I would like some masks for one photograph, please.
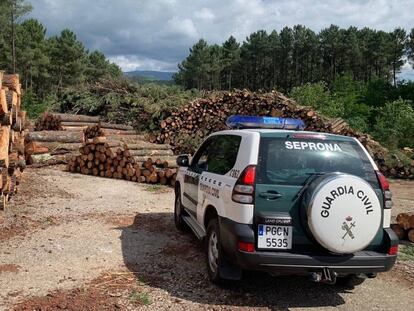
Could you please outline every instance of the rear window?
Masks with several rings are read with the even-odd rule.
[[[263,137],[261,139],[258,165],[257,182],[267,184],[303,185],[309,176],[315,173],[320,173],[341,172],[357,176],[362,178],[371,184],[374,188],[378,188],[378,181],[373,167],[366,154],[357,142],[353,141],[285,138]]]

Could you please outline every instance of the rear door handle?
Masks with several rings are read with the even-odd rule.
[[[264,199],[271,200],[275,200],[283,196],[283,195],[277,192],[277,191],[270,190],[266,192],[261,192],[259,193],[259,197],[266,198]]]

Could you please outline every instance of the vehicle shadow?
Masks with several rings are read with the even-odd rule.
[[[337,306],[346,303],[339,293],[348,291],[344,288],[312,283],[304,277],[272,277],[268,274],[254,272],[246,273],[241,281],[220,287],[213,284],[208,280],[205,264],[205,256],[204,249],[199,241],[190,233],[179,233],[173,224],[173,213],[141,213],[136,215],[132,225],[117,228],[121,230],[121,236],[123,259],[127,268],[136,275],[136,279],[154,288],[159,288],[166,291],[173,297],[191,301],[195,303],[215,305],[255,307],[268,307],[275,310],[287,310],[294,307],[312,307]]]

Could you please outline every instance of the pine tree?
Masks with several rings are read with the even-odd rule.
[[[24,0],[2,0],[2,3],[0,7],[1,14],[3,15],[1,24],[5,27],[0,31],[4,32],[4,40],[8,41],[9,43],[11,55],[10,57],[11,61],[11,68],[14,73],[17,69],[16,48],[16,29],[20,19],[22,17],[28,13],[32,10],[32,6]]]
[[[234,75],[236,71],[240,61],[240,45],[233,36],[230,36],[228,40],[223,43],[222,56],[223,76],[224,84],[228,90],[231,90],[233,86],[233,81],[235,80]]]
[[[48,47],[51,64],[51,69],[54,74],[55,79],[54,83],[58,89],[70,85],[75,85],[84,79],[84,73],[86,66],[86,59],[87,55],[84,47],[82,43],[78,41],[76,36],[71,30],[66,29],[61,32],[61,35],[53,37],[48,40]]]
[[[19,61],[18,66],[19,71],[24,86],[26,90],[35,88],[40,91],[39,85],[43,83],[49,76],[48,70],[49,62],[49,57],[47,57],[45,40],[46,30],[40,22],[34,19],[28,19],[17,26],[16,31],[17,32],[16,39],[16,56]]]
[[[392,67],[392,73],[393,83],[395,87],[397,84],[396,74],[397,74],[404,63],[403,58],[406,46],[406,33],[404,29],[400,28],[396,28],[393,32],[390,33],[389,48],[389,55],[390,59],[389,60]]]
[[[410,62],[414,70],[414,28],[412,28],[407,41],[407,53],[408,59]]]

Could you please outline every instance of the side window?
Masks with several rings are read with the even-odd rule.
[[[212,146],[213,139],[209,139],[200,147],[194,156],[192,160],[190,168],[194,171],[201,174],[203,172],[207,170],[209,151],[211,148],[211,144]]]
[[[220,136],[216,136],[214,140],[209,149],[207,160],[207,171],[213,173],[223,175],[230,171],[234,166],[237,159],[238,152],[241,141],[241,137],[234,135],[222,135]]]

